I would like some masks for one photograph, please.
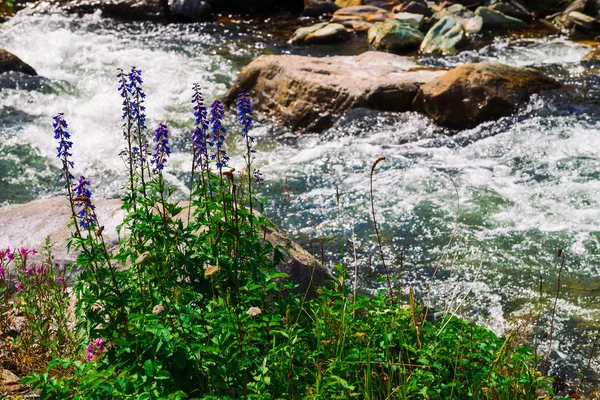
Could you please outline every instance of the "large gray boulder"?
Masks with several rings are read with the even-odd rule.
[[[532,68],[514,67],[498,63],[485,62],[481,63],[462,65],[449,71],[441,77],[421,86],[413,104],[416,111],[426,114],[433,120],[440,125],[455,129],[471,128],[485,121],[494,120],[511,114],[532,94],[546,90],[557,89],[561,84]]]
[[[412,59],[381,52],[367,52],[357,56],[339,56],[320,58],[291,55],[265,55],[258,58],[242,69],[225,99],[225,103],[231,105],[236,101],[238,93],[249,92],[256,104],[256,110],[295,130],[302,130],[312,132],[320,132],[327,129],[348,110],[355,108],[365,108],[377,110],[402,112],[411,110],[411,103],[420,85],[440,76],[443,72],[424,69]]]
[[[368,31],[368,42],[376,49],[398,54],[405,53],[417,49],[425,36],[419,30],[398,20],[386,20],[388,21],[375,23]]]
[[[20,72],[29,75],[38,75],[34,68],[29,65],[23,61],[15,55],[5,50],[0,49],[0,73],[11,72]]]
[[[41,250],[47,235],[55,245],[53,251],[55,258],[55,262],[62,264],[72,264],[77,257],[74,252],[68,253],[65,245],[71,231],[67,226],[70,221],[71,212],[67,200],[62,197],[35,201],[25,204],[8,206],[0,209],[0,249],[26,247]],[[309,292],[309,297],[314,294],[314,288],[321,286],[327,281],[334,280],[330,272],[324,267],[310,254],[276,228],[262,227],[265,240],[275,245],[279,245],[287,251],[278,269],[289,274],[291,281],[299,285],[297,290],[302,293]],[[127,236],[127,232],[117,230],[118,226],[122,223],[125,213],[121,208],[121,202],[118,198],[110,200],[94,200],[99,223],[104,227],[103,232],[110,249],[115,249],[118,244],[118,240]]]
[[[450,16],[444,17],[431,28],[426,35],[420,46],[420,51],[427,54],[434,53],[451,54],[456,53],[459,48],[467,41],[463,27],[457,20]]]

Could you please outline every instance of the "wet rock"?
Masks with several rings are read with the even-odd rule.
[[[80,14],[84,14],[93,13],[100,9],[103,16],[123,20],[142,20],[163,21],[169,18],[169,13],[168,0],[57,0],[52,2],[41,2],[36,5],[35,10],[39,12],[54,12],[58,10],[69,13]]]
[[[481,31],[483,24],[483,20],[482,18],[466,8],[466,7],[460,4],[454,4],[439,12],[440,19],[445,16],[449,16],[453,17],[456,21],[460,23],[466,33],[477,33]]]
[[[359,6],[372,6],[382,8],[388,10],[392,10],[392,8],[398,4],[398,0],[336,0],[335,3],[341,8]]]
[[[592,62],[600,61],[600,48],[597,48],[591,51],[583,57],[582,61],[594,61]]]
[[[490,30],[504,30],[523,29],[527,27],[527,24],[523,21],[519,19],[506,15],[501,12],[491,9],[487,7],[479,7],[475,12],[475,14],[480,16],[483,21],[483,28]]]
[[[425,36],[419,30],[404,23],[396,20],[386,20],[388,21],[375,23],[368,31],[368,42],[376,49],[398,54],[417,49]]]
[[[13,248],[24,247],[41,249],[44,243],[45,237],[49,236],[56,245],[53,250],[55,261],[62,264],[75,262],[76,254],[66,252],[65,243],[70,234],[71,230],[66,227],[70,220],[70,209],[65,197],[34,201],[26,204],[9,206],[0,209],[0,249],[9,246]],[[274,244],[278,244],[288,251],[278,269],[290,274],[290,280],[301,286],[297,289],[304,293],[308,287],[312,273],[313,288],[328,280],[334,280],[328,269],[324,267],[311,255],[277,229],[264,227],[264,231],[266,240]],[[123,222],[124,214],[119,199],[94,201],[98,218],[104,228],[103,232],[111,248],[115,248],[118,244],[118,238],[126,236],[126,232],[120,231],[118,235],[117,227]]]
[[[303,16],[314,17],[318,17],[326,15],[331,15],[340,8],[333,0],[310,0],[306,6],[302,13]]]
[[[578,29],[588,33],[592,33],[592,34],[600,32],[600,21],[594,18],[580,12],[575,11],[568,14],[568,20],[578,28]]]
[[[0,49],[0,73],[11,72],[20,72],[29,75],[37,76],[37,72],[29,65],[23,61],[15,55],[5,50]]]
[[[420,69],[413,59],[382,52],[367,52],[357,56],[339,56],[320,58],[291,55],[268,55],[259,57],[241,71],[225,99],[225,104],[233,104],[239,92],[249,92],[255,101],[257,111],[261,112],[294,130],[320,132],[327,129],[348,110],[360,107],[385,111],[410,111],[411,103],[420,85],[439,76],[444,72]]]
[[[346,28],[346,27],[340,24],[336,23],[323,22],[312,26],[297,29],[289,41],[290,44],[318,44],[338,42],[346,40],[350,37],[350,34]]]
[[[444,75],[426,84],[422,85],[414,101],[413,105],[415,110],[426,114],[440,125],[455,129],[464,129],[473,127],[485,121],[493,120],[509,115],[515,111],[518,105],[527,100],[531,94],[560,87],[559,83],[532,68],[520,68],[497,63],[484,62],[480,63],[462,65],[448,72]]]
[[[424,17],[429,17],[433,15],[433,11],[429,8],[426,2],[422,0],[413,0],[408,2],[395,7],[394,6],[393,12],[396,13],[403,12],[407,13],[420,14],[426,16]]]
[[[434,53],[451,54],[456,52],[458,48],[466,42],[466,36],[461,24],[456,21],[453,17],[447,16],[444,17],[431,28],[426,35],[421,44],[420,49],[423,53]]]
[[[384,9],[372,6],[354,6],[340,9],[334,13],[331,22],[339,23],[355,31],[362,32],[367,32],[375,22],[382,22],[389,18],[393,17],[391,13]]]
[[[175,19],[186,22],[194,22],[205,21],[212,18],[212,8],[209,2],[201,0],[173,0],[170,6],[170,14]]]
[[[405,12],[395,13],[393,18],[402,23],[412,27],[415,29],[421,29],[423,25],[424,19],[424,15],[420,14],[408,13]]]
[[[500,12],[508,16],[522,20],[527,21],[531,19],[531,13],[522,5],[518,3],[508,2],[497,2],[490,6],[489,9]]]

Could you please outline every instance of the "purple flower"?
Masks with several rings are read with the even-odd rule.
[[[252,126],[252,115],[251,117],[252,109],[251,103],[250,96],[246,93],[239,94],[237,99],[238,117],[240,122],[242,126],[242,136],[250,141],[251,144],[255,139],[247,135]]]
[[[22,283],[19,283],[15,285],[15,287],[18,291],[22,291],[23,290],[23,286]]]
[[[85,230],[97,225],[95,213],[95,206],[91,202],[92,194],[88,187],[90,185],[90,181],[86,180],[84,176],[80,176],[79,180],[75,189],[77,205],[79,209],[77,214],[80,220],[79,225]]]
[[[127,86],[130,94],[131,95],[130,110],[131,119],[141,128],[145,127],[146,116],[145,113],[146,108],[143,104],[146,96],[142,89],[143,81],[141,75],[142,71],[133,66],[130,72],[127,76],[128,80]]]
[[[99,350],[103,350],[104,348],[105,339],[97,338],[94,340],[94,344],[95,348]]]
[[[63,284],[64,282],[64,281],[63,277],[59,277],[58,276],[57,281],[59,284]]]
[[[254,176],[254,180],[256,184],[262,184],[264,181],[263,176],[260,170],[258,169],[254,169],[253,176]]]
[[[152,156],[151,163],[155,165],[155,170],[159,171],[163,170],[164,166],[171,151],[168,145],[168,129],[165,124],[161,123],[156,130],[154,139],[156,144],[155,151]]]
[[[36,274],[38,274],[38,275],[42,273],[42,269],[41,267],[37,267],[35,270]]]
[[[210,145],[212,147],[216,147],[215,153],[211,155],[211,159],[216,160],[216,164],[217,168],[221,168],[226,165],[229,158],[223,147],[225,141],[226,129],[222,125],[222,120],[224,116],[224,109],[222,103],[216,99],[211,106],[211,118],[210,122],[212,126],[212,130],[213,136]]]
[[[25,272],[25,275],[31,275],[32,271],[30,268],[27,268]]]
[[[204,105],[204,100],[202,95],[200,86],[194,83],[193,87],[194,93],[191,101],[193,105],[196,126],[194,131],[191,135],[190,138],[193,144],[194,160],[198,164],[202,163],[206,171],[208,168],[208,156],[207,143],[208,141],[207,134],[209,127],[207,116],[207,111]],[[192,167],[196,168],[197,164]]]
[[[61,159],[63,166],[61,170],[60,178],[64,178],[67,182],[74,177],[70,174],[69,169],[74,167],[74,163],[68,159],[73,155],[70,152],[73,143],[69,140],[71,137],[69,133],[66,129],[68,126],[67,122],[63,118],[64,113],[60,113],[53,117],[53,121],[54,139],[58,140],[57,154],[57,158]]]

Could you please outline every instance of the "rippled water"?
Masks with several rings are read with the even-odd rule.
[[[435,304],[489,326],[500,334],[521,319],[546,329],[559,265],[556,250],[561,247],[567,252],[555,345],[556,355],[552,373],[559,375],[582,371],[600,306],[599,252],[600,244],[600,121],[597,108],[600,77],[580,60],[591,48],[559,37],[537,38],[500,37],[488,45],[450,57],[420,59],[424,65],[451,67],[465,62],[498,61],[513,65],[538,67],[564,82],[565,90],[532,98],[516,115],[456,133],[437,127],[416,113],[391,114],[354,109],[329,131],[319,135],[297,135],[262,121],[254,131],[260,140],[258,162],[268,180],[263,192],[271,199],[265,211],[288,233],[319,255],[322,244],[328,262],[344,261],[352,271],[354,248],[359,262],[359,283],[374,290],[380,269],[370,218],[369,197],[369,170],[376,157],[386,156],[374,175],[374,199],[388,259],[404,287],[411,285],[425,298],[432,271],[438,269],[432,292]],[[169,180],[184,191],[190,158],[185,151],[192,118],[189,101],[192,82],[200,82],[208,99],[222,97],[239,68],[261,53],[327,54],[332,48],[291,49],[282,39],[287,32],[264,31],[246,23],[171,25],[113,23],[94,15],[79,19],[57,15],[35,16],[20,15],[0,27],[0,46],[14,53],[36,68],[41,77],[0,76],[0,202],[19,202],[59,193],[50,122],[52,114],[64,112],[74,138],[74,155],[77,171],[91,177],[100,196],[117,196],[124,166],[117,154],[122,146],[120,126],[120,101],[116,89],[115,68],[136,65],[144,70],[150,126],[166,120],[173,132],[175,153],[169,164]],[[362,40],[355,40],[335,53],[350,54],[365,50]],[[235,164],[242,164],[235,143],[230,140]]]

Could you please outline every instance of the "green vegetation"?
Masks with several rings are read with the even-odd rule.
[[[263,240],[263,227],[270,226],[269,220],[255,213],[257,185],[262,181],[261,172],[252,169],[254,139],[249,135],[251,108],[247,95],[241,95],[238,103],[247,168],[239,174],[227,167],[228,157],[222,146],[226,132],[221,123],[224,111],[218,100],[210,106],[210,121],[198,86],[193,87],[196,128],[192,136],[193,148],[192,189],[188,206],[169,200],[173,192],[162,175],[169,156],[167,127],[162,124],[156,129],[154,153],[149,158],[140,72],[134,69],[129,74],[119,73],[124,110],[125,160],[129,168],[123,205],[126,215],[122,228],[128,232],[114,254],[107,250],[101,221],[97,219],[88,180],[74,177],[66,122],[60,114],[55,117],[54,128],[68,199],[71,205],[73,235],[67,246],[78,251],[77,265],[82,271],[74,284],[74,314],[70,316],[65,278],[68,272],[54,267],[50,248],[45,249],[46,262],[40,266],[30,265],[31,250],[0,251],[0,293],[3,297],[0,320],[10,326],[15,314],[9,301],[10,291],[17,290],[14,305],[28,317],[24,329],[12,340],[0,336],[0,345],[20,352],[10,354],[22,373],[30,373],[21,382],[41,391],[42,399],[178,399],[182,398],[229,399],[245,398],[254,399],[532,399],[551,393],[547,380],[536,369],[536,356],[523,344],[524,333],[516,330],[503,339],[488,330],[447,315],[432,317],[432,312],[423,312],[410,290],[406,299],[390,286],[375,296],[358,295],[346,284],[349,277],[344,265],[337,266],[338,280],[311,293],[298,293],[287,275],[276,271],[286,251]],[[9,263],[16,273],[19,282],[14,286],[8,273]],[[69,317],[74,319],[75,330],[68,329]]]

